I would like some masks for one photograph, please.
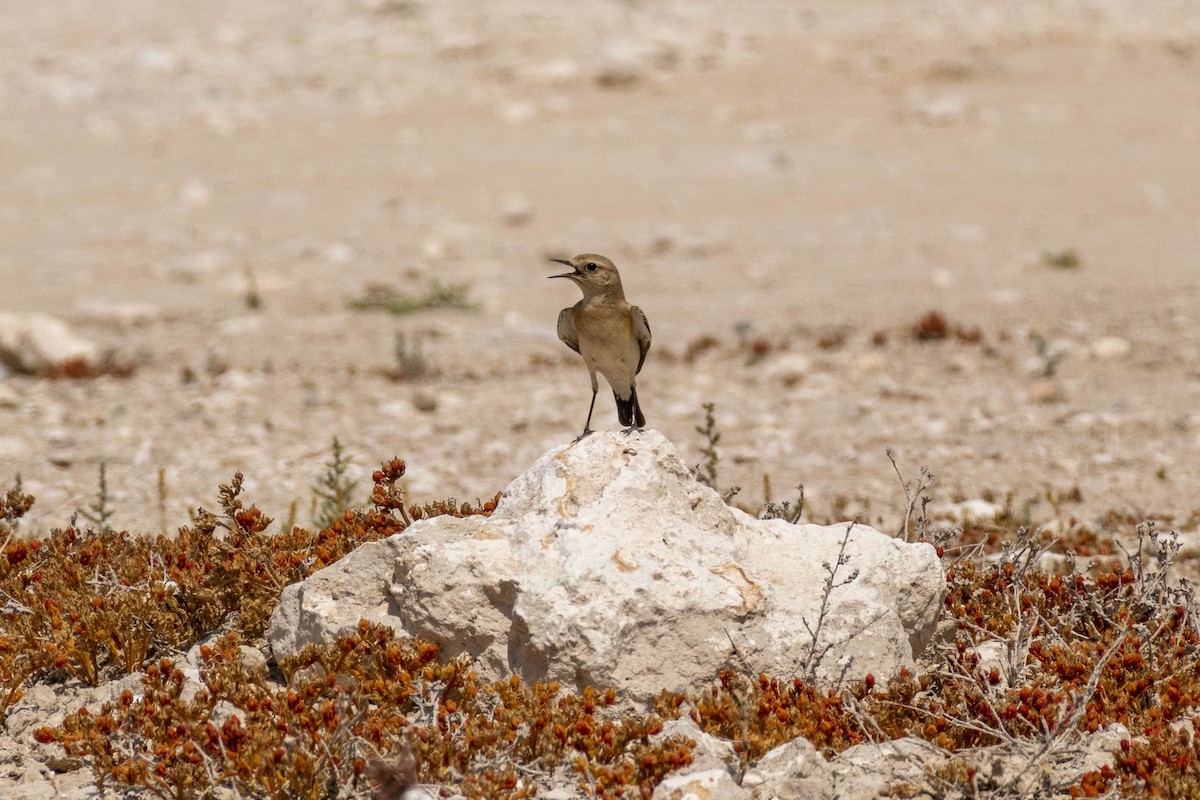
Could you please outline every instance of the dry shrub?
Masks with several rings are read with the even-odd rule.
[[[819,690],[799,679],[784,681],[761,675],[752,680],[726,669],[719,677],[717,684],[696,697],[691,712],[691,719],[706,732],[734,741],[736,750],[754,760],[781,744],[799,737],[807,738],[819,751],[832,755],[864,740],[864,736],[853,716],[844,707],[842,693],[829,690]],[[661,697],[658,704],[665,710],[672,706],[678,707],[680,698],[673,701]]]
[[[918,737],[950,752],[1002,744],[1030,754],[1031,764],[1075,736],[1086,736],[1118,722],[1135,738],[1117,757],[1117,767],[1088,774],[1070,790],[1082,796],[1118,786],[1126,795],[1149,791],[1177,797],[1200,796],[1200,738],[1181,738],[1172,726],[1195,715],[1200,706],[1200,616],[1190,586],[1171,582],[1168,575],[1179,545],[1176,535],[1159,536],[1152,524],[1138,527],[1138,547],[1122,563],[1100,563],[1089,573],[1051,574],[1036,568],[1047,548],[1030,535],[1022,535],[989,564],[963,560],[948,569],[944,616],[956,623],[957,635],[936,653],[942,664],[918,676],[904,670],[880,687],[871,676],[837,691],[819,690],[804,683],[723,673],[717,685],[693,697],[665,696],[659,699],[659,712],[673,716],[689,704],[693,720],[709,733],[734,740],[749,760],[801,735],[829,756],[859,742]],[[1001,659],[985,663],[982,654],[993,644],[1001,644]]]
[[[247,797],[324,799],[350,788],[366,788],[372,778],[393,780],[376,765],[392,758],[419,781],[458,786],[467,797],[528,797],[536,790],[529,773],[573,766],[587,790],[602,798],[636,793],[648,798],[666,772],[691,763],[691,742],[674,737],[653,741],[663,726],[656,716],[605,717],[603,711],[615,701],[615,693],[587,689],[581,694],[564,693],[557,683],[527,685],[517,678],[481,685],[465,658],[439,664],[436,645],[396,637],[390,628],[361,621],[356,632],[325,646],[311,645],[280,663],[284,684],[271,683],[264,668],[248,668],[238,661],[237,636],[229,635],[201,651],[203,688],[185,700],[183,672],[165,659],[147,669],[141,696],[129,692],[96,712],[82,710],[66,718],[60,727],[38,729],[38,741],[60,743],[70,755],[88,758],[101,786],[109,781],[151,789],[158,796],[176,799],[209,796],[220,787]]]
[[[20,698],[21,688],[30,679],[58,680],[71,677],[94,687],[118,673],[135,673],[160,656],[184,649],[220,630],[235,630],[251,640],[261,636],[284,587],[332,564],[362,544],[401,532],[411,516],[489,514],[495,503],[449,507],[438,504],[414,506],[397,519],[390,504],[400,497],[390,484],[404,473],[404,463],[397,459],[385,465],[375,488],[381,502],[370,510],[348,511],[325,529],[314,532],[297,527],[274,535],[265,531],[273,520],[242,500],[243,475],[220,487],[220,516],[200,508],[193,525],[181,529],[176,536],[138,536],[111,530],[57,529],[41,540],[9,533],[0,548],[0,589],[9,599],[9,612],[0,618],[0,716]],[[32,498],[14,489],[5,496],[0,516],[7,528],[32,506]]]
[[[80,356],[73,357],[38,371],[37,376],[50,379],[91,380],[103,377],[112,377],[124,380],[133,376],[137,368],[137,362],[130,360],[121,360],[111,353],[106,353],[99,361],[92,361]]]
[[[919,341],[938,341],[947,339],[952,336],[963,343],[974,344],[982,342],[983,338],[982,330],[977,325],[967,325],[959,324],[952,326],[944,313],[938,310],[930,310],[918,319],[911,327],[910,332],[913,338]],[[877,345],[884,343],[876,340]]]

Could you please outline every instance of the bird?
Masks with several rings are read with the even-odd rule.
[[[651,344],[651,330],[643,310],[626,302],[619,272],[611,260],[601,255],[586,252],[569,259],[549,259],[569,267],[572,271],[548,277],[571,279],[581,290],[584,296],[575,305],[560,311],[557,324],[558,338],[582,357],[589,371],[593,394],[583,432],[575,441],[579,441],[591,433],[590,425],[598,390],[596,372],[603,374],[613,391],[619,419],[626,434],[642,430],[646,421],[637,396],[636,378],[644,363]]]

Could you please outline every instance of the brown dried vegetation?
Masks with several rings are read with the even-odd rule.
[[[947,339],[952,336],[965,343],[980,343],[983,339],[982,331],[978,326],[958,324],[952,327],[945,314],[937,310],[931,310],[918,319],[911,327],[911,333],[914,338],[920,341],[935,341]]]
[[[936,649],[941,663],[918,677],[904,670],[881,688],[872,675],[840,691],[818,690],[800,680],[785,681],[761,675],[755,680],[726,671],[716,686],[693,698],[663,695],[657,709],[671,717],[690,707],[691,718],[707,732],[733,740],[749,763],[777,746],[802,735],[829,757],[862,741],[885,741],[907,736],[924,739],[950,753],[982,747],[1023,743],[1047,753],[1054,742],[1092,733],[1118,722],[1133,736],[1116,756],[1116,766],[1089,773],[1067,789],[1074,796],[1097,796],[1114,789],[1124,796],[1194,797],[1200,795],[1200,736],[1183,735],[1200,726],[1194,716],[1200,705],[1200,617],[1189,586],[1168,584],[1168,572],[1179,545],[1175,536],[1159,536],[1151,523],[1138,529],[1139,548],[1120,563],[1100,564],[1092,573],[1049,574],[1035,567],[1047,549],[1029,535],[1010,543],[993,562],[961,561],[948,568],[944,615],[955,623],[956,637]],[[1004,642],[1008,658],[984,664],[979,647],[991,642]],[[973,768],[963,773],[963,788],[979,791],[978,777]]]
[[[490,514],[497,502],[409,504],[397,485],[406,467],[396,458],[375,471],[371,509],[348,511],[325,530],[265,533],[272,520],[242,501],[241,475],[220,488],[220,516],[203,511],[173,539],[67,528],[39,541],[14,532],[34,500],[16,486],[0,498],[0,588],[8,601],[0,625],[0,713],[18,701],[29,681],[99,683],[121,673],[142,672],[143,688],[97,710],[80,709],[56,728],[40,728],[34,737],[87,760],[99,781],[141,787],[165,798],[203,797],[222,789],[244,797],[385,796],[390,787],[432,782],[479,798],[532,796],[554,771],[573,770],[585,792],[597,797],[648,796],[667,773],[691,762],[691,742],[662,736],[659,717],[614,713],[612,689],[567,693],[557,683],[481,682],[463,659],[439,663],[435,645],[397,638],[390,629],[367,625],[327,646],[307,648],[269,673],[239,661],[238,644],[259,638],[282,589],[369,541],[401,531],[413,520],[439,514]],[[687,714],[706,731],[733,741],[744,768],[774,747],[801,736],[830,757],[857,743],[917,736],[956,756],[928,776],[970,794],[1013,787],[983,785],[971,759],[976,747],[1017,745],[1043,759],[1053,745],[1119,723],[1130,732],[1111,764],[1059,789],[1077,797],[1102,795],[1188,797],[1200,795],[1200,722],[1200,616],[1190,587],[1169,580],[1179,541],[1148,523],[1137,528],[1137,549],[1124,553],[1113,536],[1131,521],[1118,513],[1090,525],[1069,521],[1056,539],[1026,530],[1009,502],[994,520],[969,524],[936,542],[947,555],[946,618],[954,631],[935,640],[920,675],[871,676],[836,690],[819,689],[796,678],[722,672],[711,688],[692,696],[663,694],[655,710],[666,718]],[[200,650],[202,688],[192,693],[170,655],[222,631],[228,632]],[[1071,493],[1046,493],[1055,510],[1078,499]],[[985,660],[986,647],[1000,643],[1003,657]],[[1090,556],[1091,568],[1081,571],[1075,557]]]
[[[691,742],[674,738],[652,741],[663,727],[655,716],[606,717],[603,711],[615,701],[614,692],[565,693],[557,683],[528,685],[517,679],[480,684],[465,658],[439,664],[436,645],[397,638],[391,629],[362,622],[355,633],[326,646],[311,645],[279,664],[284,682],[272,683],[265,669],[246,668],[238,659],[237,634],[230,634],[201,649],[203,688],[187,699],[183,672],[166,658],[146,668],[141,695],[128,691],[96,712],[84,709],[67,717],[60,727],[38,729],[39,741],[60,743],[70,755],[88,758],[101,786],[109,782],[145,787],[164,798],[204,797],[222,786],[243,797],[320,798],[335,796],[339,787],[364,788],[394,778],[377,766],[390,758],[419,782],[458,785],[467,797],[528,797],[536,790],[529,773],[571,767],[598,797],[617,797],[629,792],[647,797],[665,773],[691,762]]]
[[[0,553],[0,589],[8,603],[0,625],[0,714],[20,698],[22,685],[31,678],[53,680],[72,678],[94,686],[120,673],[135,673],[161,655],[184,649],[219,630],[236,630],[251,640],[261,635],[283,588],[334,562],[358,546],[403,530],[411,516],[488,514],[495,501],[479,506],[434,504],[404,509],[394,488],[376,483],[377,504],[372,510],[348,511],[327,528],[314,532],[299,528],[277,533],[265,532],[273,520],[242,500],[243,476],[238,472],[230,483],[220,487],[221,516],[199,509],[193,525],[180,529],[175,536],[137,536],[124,532],[67,527],[41,539],[17,535],[13,529],[34,500],[14,487],[0,502],[0,534],[8,533]],[[404,473],[404,463],[396,458],[380,472],[393,482]],[[391,513],[400,505],[402,519]]]

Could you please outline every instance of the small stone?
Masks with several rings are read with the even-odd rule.
[[[96,344],[75,334],[65,322],[42,313],[0,313],[0,362],[19,372],[31,374],[58,367],[65,362],[79,359],[93,363],[97,360],[99,350]]]
[[[774,359],[767,365],[766,374],[772,380],[780,382],[786,387],[791,387],[803,380],[811,371],[811,359],[799,353],[788,353]]]
[[[736,783],[725,769],[711,769],[702,771],[671,775],[664,779],[655,789],[653,795],[653,800],[740,800],[749,796],[748,792]]]
[[[54,772],[60,774],[74,771],[82,768],[84,762],[80,759],[60,754],[51,754],[44,762],[47,767]]]
[[[882,356],[877,353],[865,353],[858,356],[854,361],[854,367],[857,372],[861,374],[874,373],[882,369],[884,363]]]
[[[524,225],[532,219],[533,209],[528,200],[523,196],[514,194],[505,198],[498,213],[498,218],[504,223],[513,227]]]
[[[1059,402],[1065,399],[1063,388],[1059,381],[1053,378],[1044,378],[1033,382],[1029,387],[1028,396],[1032,402],[1043,403]]]
[[[960,523],[993,521],[1003,509],[998,504],[979,499],[973,499],[934,507],[933,512],[939,516],[950,518]]]
[[[162,316],[161,308],[153,304],[141,302],[114,302],[98,299],[87,299],[76,304],[77,311],[83,316],[95,322],[108,324],[121,328],[140,327],[161,320]]]
[[[423,413],[430,413],[435,411],[438,406],[437,398],[432,395],[422,392],[415,392],[412,398],[412,404],[414,408]]]
[[[19,398],[15,390],[8,386],[0,383],[0,409],[14,409],[19,407]]]
[[[178,192],[178,198],[180,202],[186,206],[193,207],[200,207],[208,204],[211,199],[211,191],[204,182],[197,180],[192,180],[184,183],[180,188]]]
[[[765,753],[744,776],[742,786],[765,787],[755,792],[755,797],[769,797],[776,794],[787,796],[787,788],[795,789],[798,782],[807,780],[819,782],[829,780],[829,766],[819,751],[805,738],[796,738]]]
[[[637,47],[632,41],[625,39],[613,39],[602,45],[599,55],[595,79],[600,86],[608,88],[628,87],[643,79],[646,71],[645,66]]]
[[[226,267],[232,259],[231,254],[225,249],[211,249],[190,254],[180,259],[176,264],[169,268],[168,273],[171,277],[182,282],[193,283],[209,277],[214,273]]]
[[[525,101],[516,101],[501,104],[499,111],[499,115],[501,119],[510,124],[517,125],[528,121],[532,119],[536,116],[537,110],[536,106],[532,103]]]
[[[912,109],[912,114],[917,120],[926,125],[936,127],[952,125],[964,121],[970,115],[972,108],[966,96],[960,93],[948,93],[924,102],[911,93],[909,98]]]
[[[574,60],[563,59],[537,64],[522,71],[522,76],[532,83],[563,86],[571,83],[578,79],[580,71],[578,64]]]
[[[175,70],[179,63],[179,56],[172,51],[158,47],[147,47],[138,54],[137,63],[140,68],[149,72],[170,72]]]
[[[695,743],[692,753],[691,770],[696,771],[715,769],[726,769],[730,765],[738,763],[738,757],[732,742],[704,732],[688,717],[683,717],[664,723],[662,732],[654,737],[654,741],[659,742],[673,736],[684,736]]]
[[[932,283],[939,288],[948,288],[954,284],[954,275],[952,271],[948,269],[938,269],[933,272],[931,276]]]
[[[339,242],[326,247],[322,252],[322,258],[328,263],[334,265],[344,265],[348,263],[353,259],[355,252],[351,244],[344,242]]]
[[[1132,345],[1128,340],[1114,336],[1106,336],[1095,340],[1091,346],[1091,352],[1095,357],[1105,360],[1114,360],[1126,357],[1132,351]]]

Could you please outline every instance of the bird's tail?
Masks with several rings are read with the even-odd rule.
[[[637,399],[636,387],[631,387],[631,392],[629,398],[623,400],[614,390],[614,397],[616,404],[620,423],[626,426],[641,428],[645,426],[645,419]]]

